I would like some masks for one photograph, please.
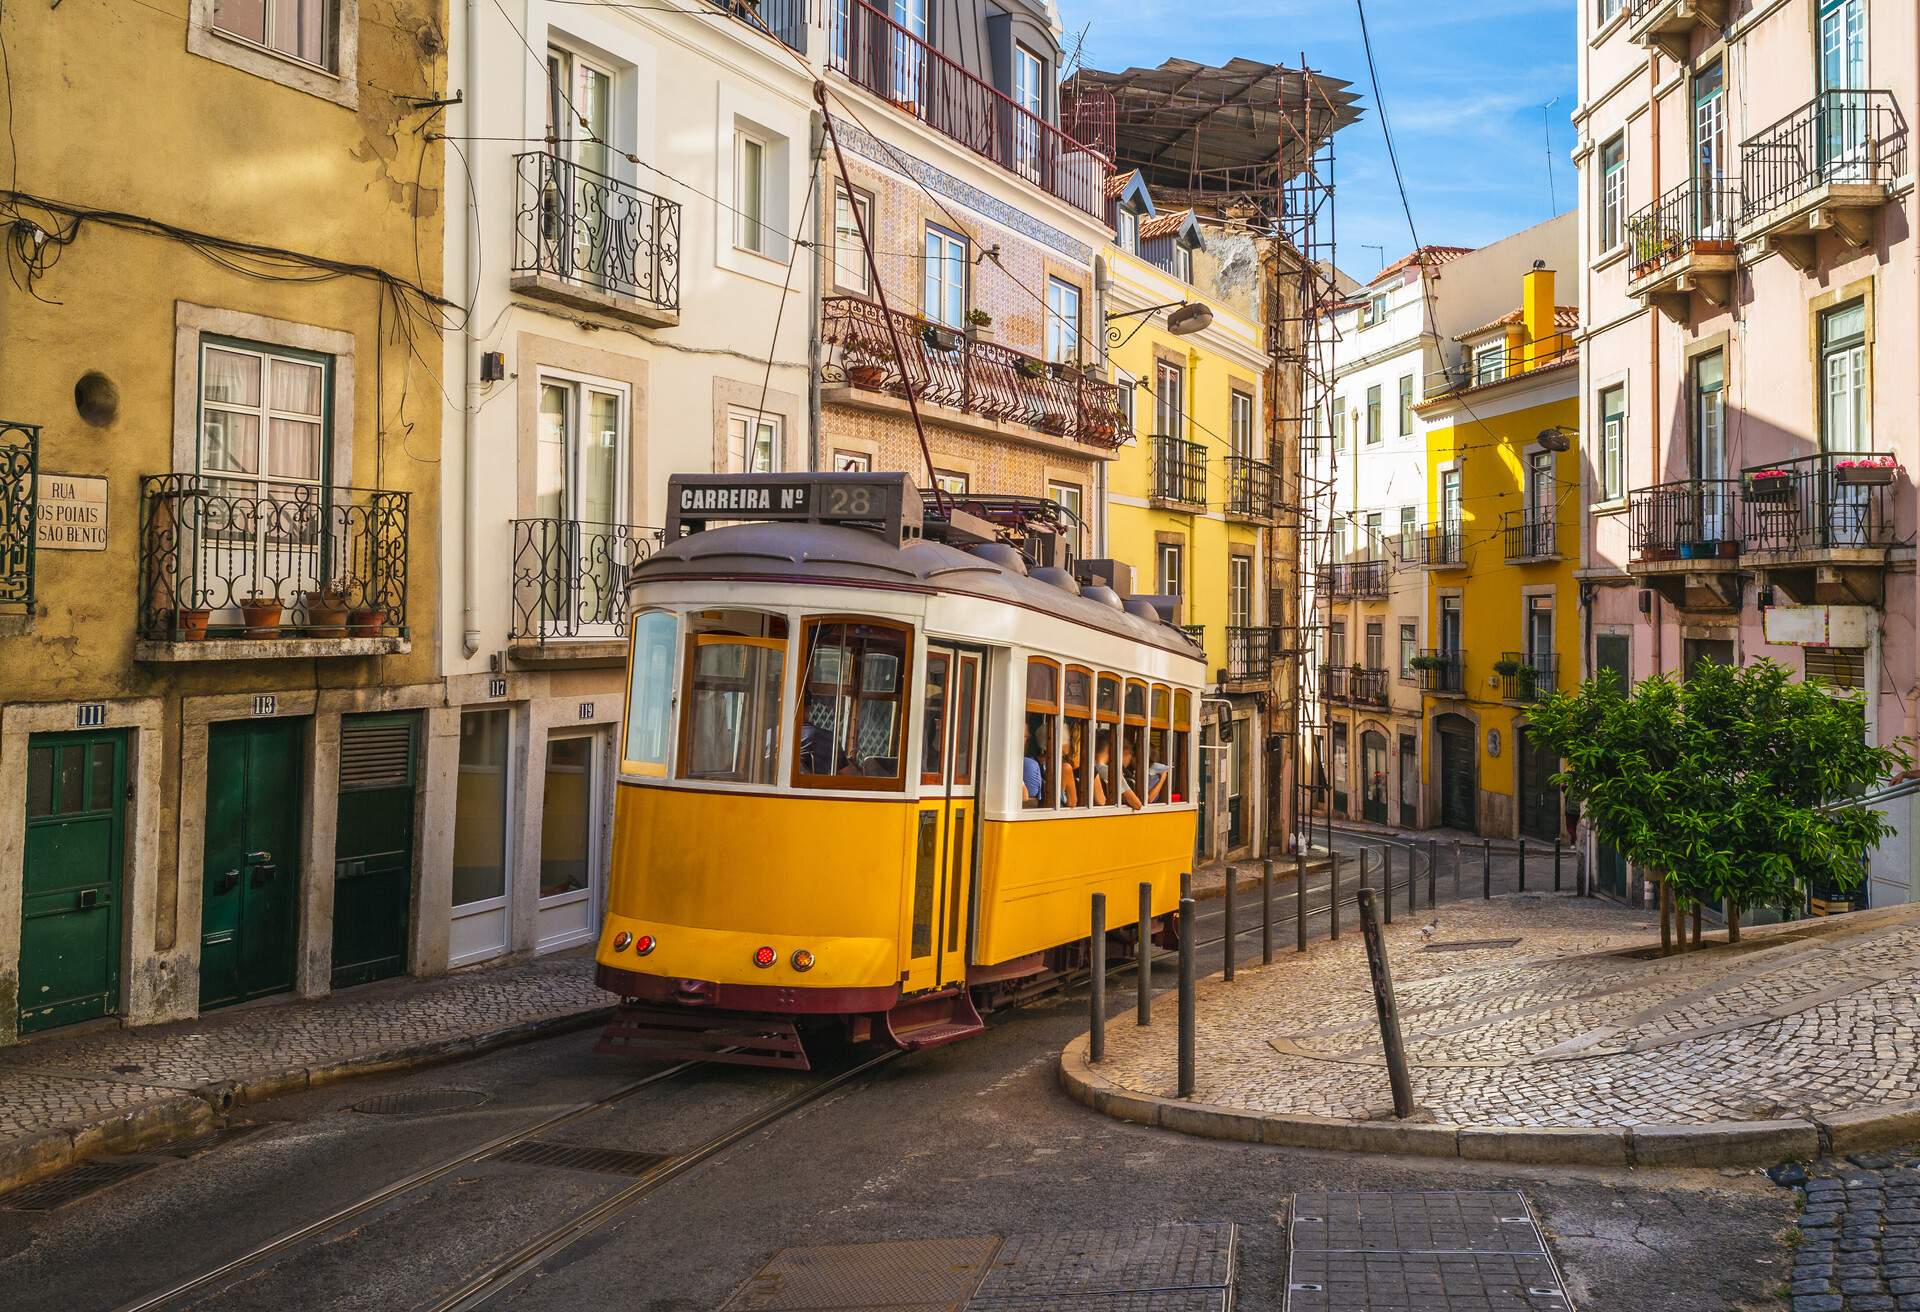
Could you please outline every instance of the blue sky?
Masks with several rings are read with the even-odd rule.
[[[1553,176],[1560,211],[1573,207],[1576,183],[1572,166],[1576,0],[1478,0],[1470,5],[1427,0],[1367,0],[1367,18],[1380,82],[1421,242],[1477,246],[1551,217],[1547,151],[1550,132]],[[1296,62],[1303,50],[1312,66],[1353,83],[1366,114],[1336,141],[1338,264],[1364,281],[1386,260],[1396,259],[1412,247],[1375,111],[1353,0],[1134,0],[1123,6],[1091,0],[1058,0],[1068,50],[1089,23],[1082,59],[1090,67],[1110,70],[1158,64],[1170,56],[1218,63],[1237,55],[1269,62]]]

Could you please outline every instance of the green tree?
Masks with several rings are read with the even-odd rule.
[[[1799,906],[1809,888],[1847,889],[1861,881],[1868,854],[1892,829],[1877,811],[1843,802],[1892,777],[1909,763],[1900,746],[1876,747],[1865,742],[1863,697],[1837,695],[1819,683],[1796,681],[1781,665],[1765,660],[1739,668],[1704,661],[1683,683],[1662,675],[1641,681],[1625,695],[1613,670],[1535,707],[1528,732],[1565,761],[1557,781],[1609,845],[1667,885],[1677,908],[1725,902],[1731,907]]]

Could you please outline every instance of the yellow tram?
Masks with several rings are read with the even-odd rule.
[[[980,1007],[1032,991],[1086,960],[1091,893],[1107,894],[1109,928],[1137,943],[1138,884],[1151,881],[1153,916],[1165,925],[1194,850],[1197,816],[1195,733],[1205,671],[1203,652],[1146,601],[1032,562],[969,513],[927,514],[906,475],[674,476],[665,543],[630,579],[631,649],[607,909],[597,951],[597,981],[623,1000],[602,1050],[805,1067],[800,1025],[838,1023],[854,1038],[922,1048],[978,1032]]]

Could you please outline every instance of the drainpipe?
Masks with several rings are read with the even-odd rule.
[[[475,449],[476,414],[479,402],[473,327],[473,307],[471,303],[461,330],[463,402],[461,415],[462,483],[461,527],[462,531],[461,589],[462,593],[462,652],[468,659],[477,654],[481,637],[475,610],[477,583],[476,453]],[[463,290],[470,286],[473,302],[478,302],[480,289],[469,282],[479,244],[477,179],[482,170],[483,152],[475,150],[475,183],[465,208],[463,259],[461,273]],[[479,0],[467,0],[463,80],[467,89],[475,89],[480,45],[478,34]],[[467,97],[460,109],[467,136],[476,135],[473,130],[477,97]]]
[[[1660,335],[1659,326],[1661,312],[1649,306],[1647,313],[1649,340],[1649,356],[1648,361],[1650,422],[1648,426],[1651,457],[1650,471],[1656,483],[1665,481],[1661,433]],[[1660,105],[1657,97],[1658,81],[1658,54],[1648,51],[1650,149],[1650,196],[1660,196]],[[1653,674],[1663,673],[1662,634],[1664,619],[1662,599],[1657,592],[1653,595],[1651,608]]]
[[[808,349],[809,372],[808,387],[808,421],[809,469],[822,472],[822,391],[821,387],[823,288],[822,267],[825,256],[823,245],[816,243],[810,263],[810,307]],[[817,194],[823,198],[820,218],[837,213],[838,181],[831,177],[824,160],[825,133],[823,116],[816,108],[810,115],[810,141]],[[825,230],[831,234],[832,228],[826,225]]]

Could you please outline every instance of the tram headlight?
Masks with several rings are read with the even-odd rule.
[[[624,952],[633,941],[634,936],[629,931],[621,931],[613,938],[612,947],[615,952]]]
[[[753,962],[756,967],[764,969],[772,967],[777,959],[777,953],[771,945],[763,945],[755,950],[753,957]]]
[[[651,934],[642,934],[637,937],[634,946],[636,955],[641,956],[649,955],[657,945],[657,939]]]
[[[790,960],[793,969],[799,972],[809,971],[815,965],[815,955],[809,950],[801,948],[795,950],[792,954]]]

